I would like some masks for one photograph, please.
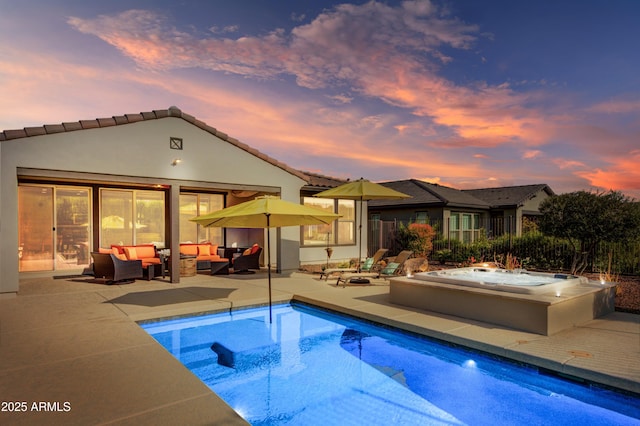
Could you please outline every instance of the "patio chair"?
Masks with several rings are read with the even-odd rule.
[[[121,281],[130,280],[134,280],[138,278],[143,278],[143,268],[141,260],[121,260],[112,253],[104,253],[92,252],[91,255],[93,259],[93,272],[96,279],[105,279],[108,284]]]
[[[372,273],[380,270],[380,262],[385,254],[388,252],[388,249],[381,248],[371,257],[366,259],[364,263],[361,265],[360,272]],[[336,268],[326,269],[321,272],[320,279],[324,278],[327,281],[329,276],[334,274],[357,273],[359,269],[350,267],[348,268]],[[370,276],[376,276],[374,275],[367,275]]]
[[[372,272],[376,271],[380,267],[379,263],[382,259],[384,255],[388,252],[388,249],[382,248],[377,250],[372,257],[366,259],[361,266],[360,271],[363,272]]]
[[[251,273],[250,269],[260,269],[260,256],[263,249],[255,244],[254,246],[247,250],[241,255],[233,260],[233,265],[234,273]]]
[[[380,272],[380,276],[387,277],[402,274],[405,262],[413,256],[413,251],[409,250],[404,250],[399,253],[395,258],[390,259],[390,261],[384,269]]]

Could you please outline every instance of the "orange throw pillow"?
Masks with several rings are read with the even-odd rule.
[[[247,256],[251,254],[251,248],[247,248],[243,253],[244,256]]]
[[[198,245],[198,255],[206,256],[210,256],[211,254],[210,249],[210,245]]]
[[[132,247],[125,247],[124,249],[126,257],[129,260],[137,260],[138,258],[136,248]]]

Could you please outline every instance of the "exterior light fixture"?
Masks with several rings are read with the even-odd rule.
[[[172,166],[176,166],[183,161],[179,158],[176,158],[172,160],[171,164]]]

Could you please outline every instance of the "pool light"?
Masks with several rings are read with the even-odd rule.
[[[477,368],[477,365],[475,361],[471,359],[467,360],[461,365],[466,368],[473,369]]]

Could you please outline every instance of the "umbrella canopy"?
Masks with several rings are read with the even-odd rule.
[[[190,219],[192,221],[204,226],[247,228],[267,228],[321,224],[329,224],[340,216],[322,210],[290,202],[271,196],[261,196],[253,200]]]
[[[190,220],[206,227],[257,228],[267,228],[267,251],[270,323],[271,319],[271,287],[270,246],[269,229],[287,226],[296,226],[320,224],[328,224],[337,219],[341,215],[326,212],[322,210],[282,200],[272,196],[262,196],[249,201],[204,215],[195,217]]]
[[[395,199],[410,198],[411,196],[362,178],[361,179],[343,184],[337,187],[315,194],[314,196],[322,198],[342,199],[359,200],[361,205],[361,219],[359,227],[358,260],[358,270],[360,270],[360,264],[362,256],[362,227],[364,211],[362,207],[362,201],[381,199]]]
[[[410,198],[411,196],[362,178],[361,179],[343,184],[337,187],[329,189],[314,195],[314,196],[322,198],[347,199],[358,200],[395,199]]]

